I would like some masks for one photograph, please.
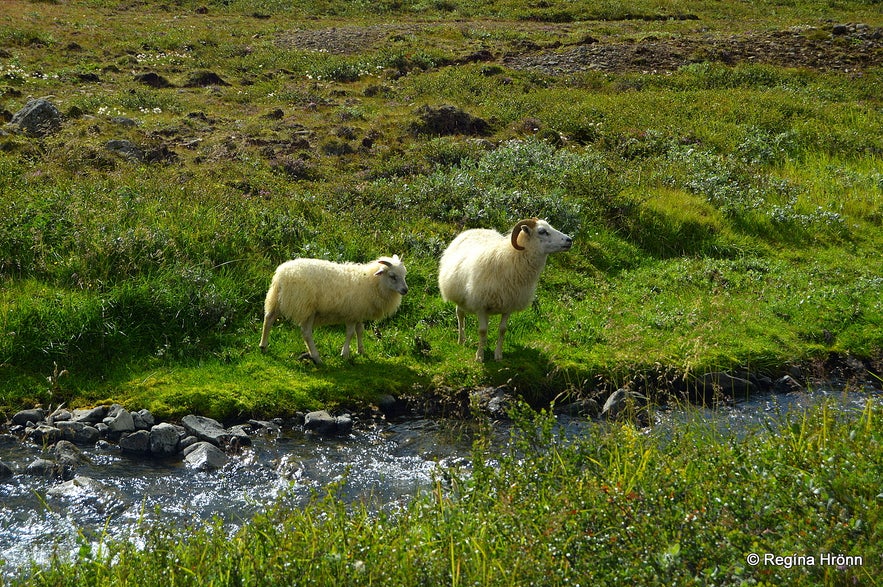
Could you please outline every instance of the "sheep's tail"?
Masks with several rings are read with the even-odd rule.
[[[279,293],[280,285],[279,280],[274,278],[271,283],[265,300],[264,311],[265,315],[277,314],[279,309]]]

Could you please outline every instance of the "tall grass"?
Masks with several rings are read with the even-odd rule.
[[[767,66],[696,63],[666,74],[589,72],[558,76],[472,60],[480,49],[498,55],[596,36],[639,41],[643,34],[688,35],[691,21],[571,22],[558,33],[527,18],[527,13],[594,18],[629,10],[633,16],[695,13],[711,28],[752,26],[755,14],[737,5],[612,3],[582,8],[558,1],[531,8],[516,2],[367,3],[334,1],[303,3],[180,2],[175,7],[98,0],[63,4],[23,3],[28,9],[4,13],[0,38],[12,57],[2,59],[4,109],[16,111],[30,95],[52,95],[66,118],[60,134],[38,140],[15,134],[0,136],[0,374],[3,410],[30,403],[56,365],[72,374],[67,384],[72,401],[149,401],[150,375],[161,368],[168,386],[182,388],[181,406],[161,402],[172,415],[208,393],[191,370],[257,404],[220,403],[246,412],[266,405],[249,392],[263,295],[275,265],[296,255],[355,262],[394,252],[406,258],[412,290],[395,317],[370,329],[369,356],[400,367],[394,389],[516,382],[521,389],[591,393],[591,383],[664,364],[678,371],[717,370],[760,363],[773,374],[785,362],[811,361],[832,352],[879,357],[879,259],[881,215],[879,69],[869,68],[861,77]],[[453,309],[438,297],[436,275],[440,252],[460,229],[480,226],[505,231],[519,218],[540,215],[576,238],[573,251],[549,259],[533,308],[512,318],[504,364],[477,366],[455,342]],[[327,375],[295,360],[301,346],[295,331],[282,325],[269,357],[297,375],[290,396],[316,404],[327,388]],[[417,131],[422,106],[452,105],[487,122],[487,137],[441,136]],[[386,22],[367,30],[378,39],[344,52],[322,52],[293,44],[298,33],[339,30]],[[829,9],[798,2],[778,9],[768,26],[789,27],[793,14],[811,20]],[[331,360],[338,385],[364,390],[364,364]],[[130,162],[105,149],[108,139],[128,139],[157,158]],[[207,88],[184,85],[194,71],[213,70],[231,85]],[[133,77],[146,71],[164,75],[176,88],[148,88]],[[316,337],[332,356],[342,340],[342,329],[327,328]],[[845,2],[838,13],[847,23],[866,16],[863,2]],[[455,26],[446,19],[453,14],[517,19],[468,21]],[[59,26],[41,30],[39,16],[48,10]],[[40,48],[77,45],[77,51],[47,51]],[[427,21],[409,19],[416,9]]]

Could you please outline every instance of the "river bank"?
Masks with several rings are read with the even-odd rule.
[[[583,456],[594,454],[600,468],[591,474],[596,492],[630,508],[656,494],[655,482],[648,480],[647,450],[658,442],[668,468],[678,466],[673,458],[689,437],[694,450],[716,451],[719,443],[733,447],[780,438],[802,452],[818,441],[809,425],[821,409],[830,418],[828,435],[839,426],[871,416],[881,408],[881,391],[870,387],[862,389],[813,388],[758,396],[713,407],[670,406],[651,409],[649,427],[640,429],[560,412],[539,417],[513,405],[512,419],[490,424],[486,416],[475,420],[427,419],[360,420],[348,434],[320,435],[291,420],[249,431],[249,441],[230,446],[219,468],[197,468],[178,458],[138,455],[107,442],[77,447],[60,442],[50,449],[31,442],[15,446],[0,441],[0,460],[14,459],[12,476],[0,481],[3,500],[0,540],[4,547],[4,575],[11,580],[32,560],[39,564],[36,582],[75,561],[79,569],[103,559],[105,549],[118,553],[130,543],[138,548],[125,556],[129,566],[132,556],[150,558],[152,549],[169,547],[156,536],[186,532],[214,544],[205,533],[239,536],[263,528],[263,519],[303,512],[320,528],[322,516],[333,516],[337,523],[355,524],[364,511],[381,526],[415,515],[414,504],[428,501],[449,510],[467,505],[491,475],[534,475],[545,466],[523,458],[541,459],[551,451],[572,465],[570,450],[579,445]],[[863,520],[862,533],[803,544],[793,552],[832,552],[864,557],[865,567],[837,571],[852,576],[881,562],[865,542],[855,542],[856,536],[874,536],[879,520],[853,503],[847,511]],[[703,479],[704,472],[679,490],[689,492],[676,499],[683,516],[701,518],[712,527],[723,522],[689,496],[704,487],[714,495],[732,494],[750,490],[741,481],[726,491]],[[674,565],[708,565],[708,560],[689,553],[698,546],[683,534],[689,524],[679,531],[682,552],[668,562]],[[68,474],[37,474],[29,464],[48,459],[65,460]],[[544,487],[551,470],[534,479],[536,507],[549,502]],[[568,471],[577,488],[588,481],[584,464]],[[566,557],[554,564],[578,575],[586,570]],[[788,576],[799,584],[819,571],[804,567]],[[608,456],[585,449],[598,443],[615,451]],[[851,483],[843,470],[826,483]],[[344,555],[351,565],[365,560],[365,553]],[[667,517],[664,509],[642,523],[655,523]],[[759,457],[738,466],[767,467]],[[837,450],[839,440],[827,439],[825,451]],[[778,523],[799,524],[800,519],[782,518]],[[765,494],[763,503],[771,504],[778,496]],[[715,474],[720,475],[730,464],[721,462]],[[656,543],[661,553],[674,543]],[[767,551],[778,552],[765,536]],[[730,574],[739,560],[728,560]],[[610,536],[623,536],[613,525]],[[372,576],[380,570],[368,562]],[[103,566],[103,574],[119,572]],[[517,469],[539,467],[534,473]],[[619,452],[616,463],[606,460]],[[858,466],[854,456],[848,470]],[[803,469],[816,478],[813,467]]]

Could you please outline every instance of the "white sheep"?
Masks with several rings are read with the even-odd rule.
[[[367,264],[339,263],[316,259],[296,259],[280,264],[274,274],[265,302],[265,313],[260,348],[266,353],[270,329],[279,315],[299,325],[311,359],[318,364],[322,362],[313,340],[312,331],[314,326],[346,324],[346,336],[340,356],[350,357],[350,341],[356,333],[358,353],[364,353],[362,338],[365,320],[379,320],[395,313],[401,302],[401,296],[407,293],[406,268],[396,254],[392,257],[382,257]]]
[[[503,340],[510,314],[527,308],[533,300],[539,277],[549,254],[570,249],[573,238],[556,230],[545,220],[531,218],[517,222],[508,236],[486,229],[473,229],[462,232],[447,247],[440,260],[439,286],[443,300],[455,303],[458,323],[458,343],[465,344],[465,319],[467,312],[478,316],[479,345],[475,359],[483,362],[487,336],[489,314],[500,314],[501,318],[494,359],[501,360]]]

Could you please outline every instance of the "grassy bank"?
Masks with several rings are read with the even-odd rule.
[[[751,62],[728,63],[696,49],[685,65],[668,70],[563,71],[524,66],[516,57],[602,43],[640,43],[795,30],[808,42],[829,43],[835,61],[861,40],[836,34],[830,22],[882,24],[874,2],[841,2],[835,10],[805,1],[759,8],[731,3],[611,3],[577,8],[572,2],[543,2],[543,9],[516,2],[353,3],[193,2],[131,4],[99,0],[56,3],[12,0],[0,16],[0,109],[11,115],[33,97],[48,96],[65,117],[59,131],[41,138],[11,133],[0,136],[0,405],[5,412],[36,403],[74,406],[112,400],[170,417],[194,411],[220,418],[275,415],[347,401],[369,401],[379,393],[505,383],[541,396],[567,391],[586,394],[660,367],[686,378],[712,370],[745,369],[776,376],[789,364],[823,360],[834,352],[879,361],[883,332],[881,68],[876,64],[848,71]],[[441,301],[436,284],[438,254],[460,229],[481,226],[505,231],[521,217],[540,215],[576,238],[573,250],[550,258],[533,308],[512,317],[503,363],[473,364],[474,320],[467,349],[456,345],[454,309]],[[411,290],[396,317],[369,328],[366,358],[338,359],[343,329],[320,329],[316,336],[324,367],[297,361],[304,346],[296,329],[277,325],[266,357],[257,351],[263,297],[275,265],[297,255],[358,262],[394,252],[405,258]],[[450,134],[432,126],[425,110],[448,104],[486,123]],[[108,140],[129,140],[141,154],[127,158],[107,149]]]
[[[86,537],[77,561],[36,570],[27,585],[402,585],[623,585],[711,584],[716,585],[874,585],[882,566],[879,482],[883,469],[879,407],[870,402],[864,412],[848,414],[824,405],[739,436],[697,419],[671,431],[646,433],[618,424],[575,440],[560,437],[549,414],[520,413],[510,442],[501,452],[480,439],[475,444],[471,474],[452,470],[439,478],[435,487],[399,509],[374,515],[358,503],[348,507],[336,498],[334,486],[304,510],[284,503],[232,531],[220,525],[187,529],[183,540],[180,529],[143,528],[144,545],[106,543],[99,549],[91,548]]]

